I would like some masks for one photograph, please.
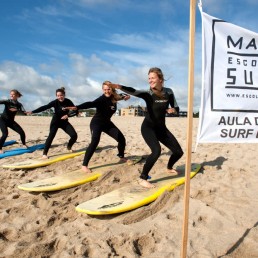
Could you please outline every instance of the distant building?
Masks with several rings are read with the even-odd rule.
[[[94,109],[89,109],[81,110],[80,112],[80,116],[83,117],[93,117],[96,112],[96,111],[95,107]]]
[[[115,115],[120,116],[145,116],[147,112],[147,111],[146,107],[144,107],[137,105],[139,106],[130,106],[126,108],[121,108],[121,110],[117,110],[117,113],[116,111]],[[180,111],[179,114],[166,114],[167,117],[187,117],[187,111]]]
[[[130,106],[126,108],[121,108],[120,115],[123,116],[145,116],[146,112],[146,107],[142,107],[138,105],[139,106]]]

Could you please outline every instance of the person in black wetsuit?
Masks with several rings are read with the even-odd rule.
[[[47,155],[50,147],[51,147],[52,142],[59,128],[63,129],[70,137],[70,140],[68,141],[67,148],[70,151],[72,151],[72,147],[76,141],[78,136],[73,126],[69,123],[68,118],[74,116],[78,114],[78,112],[72,111],[72,112],[66,109],[66,107],[69,107],[74,106],[73,102],[69,99],[65,97],[65,89],[66,88],[62,87],[61,88],[56,90],[56,99],[52,101],[48,104],[40,107],[32,111],[26,113],[29,114],[38,113],[46,110],[52,108],[54,108],[54,114],[51,121],[50,126],[50,130],[47,140],[46,138],[45,146],[43,152],[43,159],[47,159],[48,157]]]
[[[117,101],[122,100],[127,100],[131,97],[126,94],[117,94],[115,90],[111,89],[107,84],[110,81],[105,81],[102,85],[103,95],[99,97],[93,101],[86,102],[76,106],[77,110],[83,109],[96,108],[96,112],[92,119],[90,123],[91,137],[91,141],[88,147],[83,160],[82,170],[88,173],[93,172],[88,168],[88,164],[96,149],[99,143],[102,131],[104,132],[118,142],[118,156],[122,161],[126,161],[124,154],[126,143],[125,137],[122,133],[111,120],[112,115],[116,112],[117,108]]]
[[[10,91],[10,99],[6,100],[0,100],[0,104],[4,104],[5,106],[4,110],[0,117],[0,128],[2,132],[2,136],[0,139],[0,153],[4,153],[3,152],[2,148],[8,135],[8,127],[17,132],[20,136],[21,141],[24,147],[27,148],[26,141],[26,136],[24,131],[18,123],[14,120],[16,115],[19,111],[25,114],[26,114],[26,112],[23,106],[17,99],[21,97],[23,95],[17,90],[14,89]]]
[[[164,82],[164,77],[161,69],[154,67],[149,70],[148,75],[148,79],[150,87],[150,91],[140,91],[133,88],[117,84],[109,84],[109,86],[115,89],[120,89],[124,92],[143,99],[146,103],[148,112],[141,126],[141,132],[145,141],[150,148],[151,152],[147,159],[140,177],[139,184],[145,187],[150,188],[156,187],[154,185],[147,181],[149,172],[161,154],[161,147],[159,141],[172,151],[172,154],[168,162],[167,167],[168,172],[172,174],[179,174],[173,167],[176,162],[182,157],[183,151],[180,145],[172,133],[166,128],[165,119],[166,113],[174,114],[179,113],[179,108],[172,90],[163,86]],[[168,108],[170,104],[171,108]]]

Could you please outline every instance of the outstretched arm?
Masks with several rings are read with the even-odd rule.
[[[146,100],[146,99],[149,94],[145,91],[137,90],[131,87],[128,87],[123,85],[111,83],[108,83],[110,84],[106,84],[110,87],[114,89],[119,89],[128,94],[132,95],[136,97],[142,98],[142,99]]]
[[[179,115],[179,107],[176,101],[173,91],[171,89],[171,92],[169,96],[169,103],[171,107],[172,108],[168,108],[167,111],[166,109],[167,113],[171,114],[175,114]]]
[[[54,107],[53,102],[54,104],[53,100],[52,102],[48,103],[50,104],[44,105],[30,112],[33,113],[39,113],[51,108]]]
[[[78,109],[76,106],[73,106],[69,107],[65,107],[62,109],[66,110],[70,110],[75,111]]]

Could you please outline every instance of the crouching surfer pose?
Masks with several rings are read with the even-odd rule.
[[[96,112],[92,119],[90,123],[91,137],[91,141],[89,145],[85,154],[82,166],[82,170],[88,173],[92,172],[88,166],[89,162],[95,151],[99,143],[102,131],[108,135],[118,142],[118,152],[117,156],[121,159],[119,160],[126,162],[127,160],[124,156],[126,142],[125,138],[123,134],[116,126],[111,120],[112,115],[116,112],[117,108],[117,102],[121,100],[127,100],[131,97],[126,94],[117,94],[115,90],[108,86],[109,81],[105,81],[102,85],[103,96],[102,95],[93,101],[89,101],[76,106],[76,108],[70,107],[67,109],[76,110],[94,108],[96,108]]]
[[[146,160],[139,180],[139,184],[147,188],[152,188],[156,186],[147,181],[149,172],[156,162],[161,153],[161,148],[160,143],[164,144],[168,148],[170,149],[172,153],[167,164],[167,171],[172,174],[176,174],[180,173],[173,168],[174,164],[182,157],[183,153],[182,149],[176,138],[174,136],[166,127],[165,120],[166,113],[175,114],[179,112],[179,108],[172,90],[163,86],[164,82],[164,77],[161,69],[155,67],[149,69],[148,76],[148,80],[150,88],[148,91],[140,91],[133,88],[117,84],[109,84],[110,87],[121,90],[136,97],[142,98],[146,103],[147,109],[147,113],[141,127],[141,132],[144,139],[147,144],[151,149],[151,153]]]
[[[26,141],[26,136],[24,131],[20,125],[15,121],[15,117],[17,113],[19,111],[25,114],[26,114],[26,112],[23,106],[18,100],[22,95],[18,90],[14,89],[10,91],[10,99],[6,100],[0,100],[0,104],[6,105],[3,112],[0,116],[0,128],[2,132],[2,136],[0,139],[0,154],[4,153],[2,149],[3,146],[8,136],[8,127],[17,132],[20,136],[21,141],[24,147],[27,148]]]
[[[63,129],[70,137],[70,138],[67,145],[67,149],[72,152],[72,147],[76,141],[78,136],[73,126],[69,123],[68,118],[74,116],[78,114],[78,112],[69,112],[69,110],[64,109],[69,106],[74,106],[73,102],[69,99],[65,98],[65,89],[66,88],[62,87],[56,90],[56,99],[52,101],[48,104],[40,107],[32,111],[27,112],[27,114],[29,114],[38,113],[46,110],[52,108],[54,108],[54,112],[50,125],[50,129],[49,134],[46,140],[44,149],[42,159],[47,159],[48,157],[47,155],[50,147],[51,147],[52,142],[59,128]]]

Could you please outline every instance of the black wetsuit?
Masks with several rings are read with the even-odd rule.
[[[25,110],[23,106],[20,102],[9,99],[10,100],[0,100],[0,104],[4,104],[5,106],[4,110],[0,117],[0,128],[2,132],[2,136],[0,139],[0,150],[2,150],[3,145],[5,141],[8,136],[8,127],[10,128],[19,134],[22,144],[25,145],[26,143],[26,138],[24,130],[21,127],[18,123],[14,121],[16,113],[19,111],[25,114]],[[11,111],[12,108],[16,109],[14,110],[16,111]]]
[[[126,142],[124,135],[122,133],[115,125],[111,120],[112,115],[116,112],[117,108],[117,104],[112,102],[110,97],[106,97],[104,94],[92,102],[86,102],[77,106],[78,110],[81,109],[96,108],[96,112],[92,119],[90,123],[91,137],[91,142],[88,147],[83,160],[83,166],[87,166],[99,143],[100,139],[101,133],[104,132],[118,142],[118,156],[123,159]]]
[[[52,101],[48,104],[40,107],[32,111],[32,113],[38,113],[46,110],[52,108],[54,108],[54,112],[50,125],[50,131],[47,139],[46,140],[43,155],[47,155],[48,151],[57,132],[59,128],[63,129],[70,137],[70,139],[67,145],[67,149],[70,150],[75,142],[76,142],[78,136],[73,126],[69,123],[68,119],[61,119],[64,115],[68,115],[70,117],[74,116],[79,112],[70,112],[69,110],[65,110],[62,108],[74,106],[73,102],[69,99],[65,98],[63,102],[61,102],[57,99]]]
[[[178,107],[172,90],[168,88],[163,88],[162,97],[159,97],[152,92],[151,90],[147,91],[139,91],[135,89],[130,87],[122,86],[121,90],[127,93],[145,100],[148,111],[144,120],[141,127],[141,132],[144,139],[151,150],[151,154],[149,155],[143,168],[140,178],[147,180],[149,172],[157,160],[161,153],[161,147],[159,141],[172,151],[172,155],[171,155],[167,165],[167,169],[172,169],[174,164],[182,157],[183,153],[182,149],[180,145],[174,136],[167,128],[165,122],[166,111],[169,107],[169,105],[174,108],[179,112],[179,107]]]

